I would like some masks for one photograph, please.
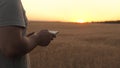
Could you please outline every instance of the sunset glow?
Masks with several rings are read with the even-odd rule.
[[[76,22],[76,20],[81,19],[85,20],[86,22],[95,21],[101,21],[116,20],[120,20],[120,0],[22,0],[22,2],[26,11],[27,15],[29,20],[38,20],[55,21],[69,21],[71,22],[75,20]],[[82,23],[82,20],[79,21]]]
[[[79,23],[85,23],[85,21],[81,19],[75,22]]]

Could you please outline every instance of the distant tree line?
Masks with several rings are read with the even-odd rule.
[[[108,21],[96,22],[90,22],[93,23],[100,23],[103,24],[101,23],[106,24],[120,24],[120,20],[115,20],[117,21]]]

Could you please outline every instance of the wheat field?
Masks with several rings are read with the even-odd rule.
[[[36,31],[34,32],[44,29],[54,30],[58,30],[60,32],[54,40],[50,43],[48,47],[41,47],[39,46],[34,49],[30,54],[31,66],[33,68],[120,68],[120,30],[120,24],[82,24],[64,23],[52,23],[43,22],[30,22],[28,29],[28,33],[31,32]]]

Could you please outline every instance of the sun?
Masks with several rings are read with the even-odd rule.
[[[78,23],[85,23],[85,21],[81,19],[76,22]]]

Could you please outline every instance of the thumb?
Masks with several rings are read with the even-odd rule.
[[[31,36],[36,32],[32,32],[26,35],[27,37]]]

